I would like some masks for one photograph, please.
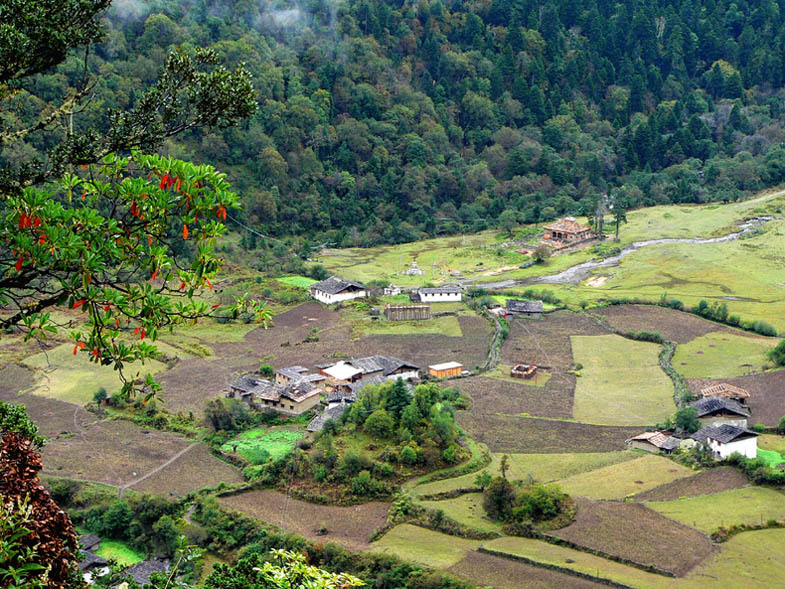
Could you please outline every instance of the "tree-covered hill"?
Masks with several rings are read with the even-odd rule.
[[[501,212],[512,208],[525,223],[594,211],[604,192],[630,206],[737,199],[747,191],[785,181],[785,128],[782,101],[785,76],[785,0],[486,0],[464,1],[337,0],[189,2],[117,0],[107,15],[107,37],[89,61],[96,84],[91,106],[74,116],[74,126],[107,124],[97,119],[110,107],[127,108],[156,77],[169,47],[186,44],[214,47],[228,67],[244,61],[253,74],[260,107],[257,115],[237,128],[187,133],[166,145],[170,155],[210,163],[226,171],[246,204],[239,220],[270,236],[301,235],[344,246],[415,240],[426,235],[478,230],[494,225]],[[76,55],[50,74],[39,76],[14,98],[15,109],[0,113],[7,124],[32,118],[46,101],[59,101],[84,78]],[[15,143],[4,148],[0,165],[20,166],[47,146],[45,137],[32,144]]]

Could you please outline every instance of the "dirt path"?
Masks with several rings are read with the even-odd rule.
[[[119,496],[121,499],[125,491],[125,490],[156,474],[174,462],[194,447],[198,446],[201,442],[197,441],[188,446],[176,454],[171,458],[151,471],[144,475],[135,479],[132,481],[123,485],[119,489]]]
[[[736,208],[765,201],[785,194],[785,190],[781,190],[769,194],[739,203],[734,206],[738,207]]]

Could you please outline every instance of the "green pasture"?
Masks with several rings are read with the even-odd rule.
[[[298,275],[290,275],[276,278],[277,281],[287,285],[296,287],[298,288],[307,289],[313,284],[317,281],[309,277]]]
[[[402,559],[437,568],[447,568],[457,563],[470,551],[480,545],[482,541],[462,538],[441,533],[409,524],[401,524],[393,528],[380,539],[372,544],[370,550],[373,552],[391,555]]]
[[[785,457],[779,452],[772,450],[767,450],[758,448],[757,453],[757,457],[763,460],[768,466],[773,468],[780,464],[785,463]]]
[[[516,557],[522,557],[549,566],[556,566],[591,575],[636,588],[664,589],[672,586],[673,580],[663,576],[651,573],[585,552],[532,539],[516,537],[504,537],[485,542],[482,547]]]
[[[356,337],[371,335],[404,335],[427,334],[438,334],[453,337],[462,337],[463,334],[457,316],[447,316],[418,321],[388,321],[384,318],[374,321],[366,320],[353,322],[353,333]]]
[[[712,533],[720,527],[727,527],[734,524],[760,524],[772,519],[781,520],[785,519],[785,494],[770,488],[752,486],[676,500],[647,502],[646,505],[668,517],[707,533]]]
[[[785,529],[768,529],[741,533],[734,536],[720,546],[720,550],[692,571],[682,580],[678,580],[674,587],[689,589],[715,589],[719,586],[750,589],[768,589],[781,586],[785,575]]]
[[[221,450],[226,453],[231,453],[235,451],[250,461],[255,462],[259,455],[259,449],[266,451],[273,460],[290,453],[297,441],[303,437],[301,433],[288,430],[274,430],[264,427],[247,430],[221,446]]]
[[[729,378],[755,372],[760,372],[767,364],[767,353],[777,343],[774,339],[724,332],[713,332],[694,339],[686,344],[679,345],[672,360],[672,366],[686,378]]]
[[[611,465],[628,461],[640,457],[637,453],[630,451],[595,453],[508,454],[508,469],[507,476],[511,480],[550,482]],[[475,486],[474,480],[479,472],[488,472],[494,476],[500,474],[501,453],[494,453],[490,465],[478,472],[418,485],[412,490],[420,495],[431,495],[463,488],[470,488]]]
[[[120,391],[122,384],[117,371],[111,366],[102,366],[89,361],[91,356],[88,351],[83,350],[73,355],[73,343],[60,345],[47,351],[32,355],[22,362],[30,367],[37,369],[36,385],[32,392],[36,394],[81,405],[92,402],[94,393],[103,387],[109,395]],[[164,363],[154,360],[147,360],[144,364],[138,363],[126,366],[126,376],[132,376],[138,372],[142,376],[147,373],[154,374],[161,372],[167,367]]]
[[[656,487],[669,482],[695,474],[693,471],[666,458],[654,455],[646,455],[636,459],[571,476],[558,481],[563,491],[569,494],[596,499],[621,499]]]
[[[103,558],[108,559],[113,558],[123,567],[127,567],[142,561],[145,559],[145,554],[136,551],[126,544],[122,542],[118,541],[102,539],[99,548],[95,553]]]
[[[472,528],[487,532],[501,532],[501,524],[490,520],[485,517],[485,512],[482,506],[483,493],[467,493],[454,498],[436,501],[421,501],[420,503],[424,506],[434,510],[442,509],[446,516],[462,524]]]
[[[576,382],[573,416],[580,422],[609,425],[648,425],[663,421],[673,414],[676,409],[673,399],[673,385],[659,365],[658,356],[662,348],[656,344],[629,340],[617,335],[597,336],[571,336],[574,362],[584,365]]]
[[[772,434],[763,434],[758,437],[758,449],[773,450],[781,454],[785,455],[785,436],[783,436]]]
[[[538,371],[533,379],[520,379],[512,377],[510,373],[512,365],[499,364],[492,370],[483,374],[484,377],[493,378],[510,382],[520,385],[539,387],[544,387],[546,383],[550,380],[552,374],[544,371]]]

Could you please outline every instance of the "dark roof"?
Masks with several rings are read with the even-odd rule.
[[[446,286],[434,287],[420,288],[418,292],[421,294],[427,294],[450,293],[450,294],[457,293],[462,293],[463,291],[462,287],[455,285],[444,285]]]
[[[250,376],[245,376],[238,379],[230,384],[231,388],[244,392],[250,393],[252,392],[264,383],[269,383],[269,381]]]
[[[391,375],[396,371],[402,368],[409,368],[417,370],[417,366],[395,357],[383,355],[375,355],[373,356],[350,360],[348,363],[359,369],[365,374],[382,371],[385,376]]]
[[[94,567],[106,565],[106,560],[103,558],[87,550],[83,550],[84,558],[78,565],[78,569],[81,571],[84,571]]]
[[[330,277],[322,281],[312,284],[310,288],[312,290],[318,290],[330,294],[336,294],[348,289],[352,288],[360,290],[365,290],[367,287],[361,283],[354,281],[348,280],[335,276],[330,276]]]
[[[533,301],[527,300],[518,300],[508,299],[506,302],[506,307],[507,311],[515,313],[515,312],[522,313],[540,313],[544,312],[543,302],[538,300]]]
[[[95,549],[99,545],[101,541],[100,537],[94,534],[82,534],[79,539],[80,545],[83,551],[91,551]]]
[[[689,403],[690,406],[696,408],[698,412],[698,417],[702,417],[721,412],[725,412],[734,413],[740,416],[749,417],[750,413],[736,401],[726,397],[713,396],[711,397],[705,397],[696,401]]]
[[[127,569],[126,574],[130,575],[134,580],[134,581],[140,585],[148,584],[150,581],[150,577],[154,572],[169,571],[169,559],[160,559],[156,558],[140,562]]]
[[[359,380],[348,384],[351,394],[357,395],[366,385],[379,384],[384,384],[387,380],[384,376],[380,375],[377,375]]]
[[[723,424],[718,426],[710,426],[703,428],[690,436],[698,442],[703,442],[710,438],[719,442],[726,443],[741,439],[748,438],[752,436],[758,436],[758,433],[736,426],[727,424]]]
[[[337,403],[331,403],[323,412],[312,419],[305,429],[310,432],[317,432],[321,430],[326,422],[331,419],[337,419],[351,406],[345,402],[339,402]]]
[[[309,370],[305,367],[297,365],[278,369],[277,373],[287,377],[287,378],[294,379],[299,378],[302,374],[307,372]]]
[[[280,391],[279,396],[288,398],[296,402],[299,402],[314,395],[321,394],[321,390],[310,382],[306,380],[299,380],[301,381],[292,382],[280,388],[275,387]]]
[[[357,394],[352,390],[352,392],[346,392],[340,389],[336,389],[325,396],[325,399],[327,403],[341,402],[352,403],[357,400]],[[360,384],[362,381],[355,383],[351,383],[348,385],[350,389],[353,389],[355,385]]]

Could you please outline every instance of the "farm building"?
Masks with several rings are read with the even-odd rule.
[[[416,293],[420,302],[460,302],[462,299],[462,295],[463,289],[459,286],[453,285],[451,286],[446,286],[426,288],[420,288]]]
[[[699,391],[702,397],[725,397],[739,402],[743,404],[749,399],[750,393],[744,389],[727,383],[720,383],[703,388]]]
[[[257,391],[260,387],[264,387],[268,385],[272,386],[272,382],[251,376],[244,376],[231,383],[229,386],[229,392],[227,393],[227,397],[232,398],[238,397],[243,400],[248,401],[255,391]]]
[[[388,305],[385,308],[384,314],[388,321],[428,320],[431,318],[430,309],[429,305]]]
[[[698,413],[697,417],[703,427],[710,426],[718,426],[723,424],[727,424],[743,428],[747,428],[747,420],[750,415],[747,409],[741,406],[737,401],[724,397],[705,397],[694,402],[689,403],[689,406],[694,407]]]
[[[309,290],[311,295],[317,300],[327,304],[331,304],[358,298],[363,298],[368,296],[368,290],[366,286],[358,282],[353,281],[334,276],[325,279],[325,280],[312,284]]]
[[[462,363],[454,362],[447,362],[429,366],[429,374],[436,378],[447,378],[461,375],[463,368]]]
[[[319,414],[312,419],[306,427],[306,431],[313,433],[321,431],[327,421],[340,418],[342,415],[350,406],[345,400],[342,400],[337,402],[331,403]]]
[[[326,380],[326,376],[316,373],[310,373],[307,368],[300,366],[292,366],[280,369],[276,373],[275,380],[276,384],[284,385],[293,382],[304,380],[318,385]]]
[[[232,397],[238,396],[252,408],[260,409],[264,408],[288,415],[298,415],[316,406],[319,402],[322,390],[312,383],[305,380],[291,382],[282,385],[267,380],[250,377],[242,377],[230,385],[230,390],[227,396]]]
[[[345,361],[341,361],[336,364],[318,367],[319,373],[325,376],[329,385],[338,385],[347,384],[359,380],[363,374],[362,370],[352,365]]]
[[[681,440],[659,431],[645,432],[626,440],[627,446],[633,449],[638,449],[654,453],[662,451],[668,454],[679,447]]]
[[[85,534],[80,536],[79,540],[80,548],[85,557],[78,563],[78,569],[82,575],[86,584],[92,584],[93,578],[101,576],[109,572],[106,560],[94,553],[99,549],[101,540],[98,536],[91,534]]]
[[[368,357],[350,360],[346,362],[362,372],[361,379],[364,380],[376,376],[381,376],[386,379],[397,378],[399,377],[405,380],[416,378],[419,367],[395,357],[383,355],[376,355]]]
[[[544,234],[542,242],[546,245],[558,249],[586,240],[592,237],[592,231],[591,227],[578,223],[574,217],[567,217],[544,227]]]
[[[505,307],[507,314],[518,316],[531,317],[536,317],[541,315],[544,311],[543,302],[538,300],[533,301],[527,300],[519,300],[507,299]]]
[[[705,427],[690,436],[695,444],[704,444],[709,447],[717,459],[725,459],[736,452],[748,458],[757,458],[757,438],[758,434],[745,428],[727,424],[718,426],[711,426]]]
[[[167,572],[170,568],[170,560],[162,558],[152,558],[138,563],[130,567],[126,572],[127,575],[131,576],[138,585],[142,586],[150,583],[150,578],[153,573],[160,572]]]
[[[401,288],[393,284],[391,284],[383,288],[383,294],[386,296],[395,296],[401,294]]]

